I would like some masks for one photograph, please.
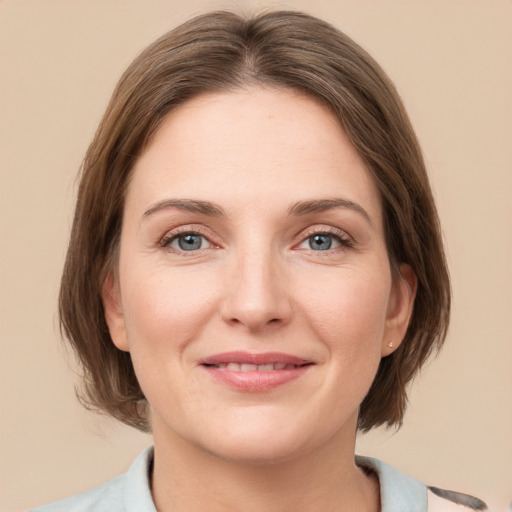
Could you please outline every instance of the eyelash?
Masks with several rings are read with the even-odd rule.
[[[354,241],[348,234],[343,231],[330,227],[332,228],[314,228],[310,231],[306,231],[303,235],[303,237],[300,243],[295,246],[302,244],[314,236],[321,235],[328,236],[336,240],[341,246],[333,249],[329,249],[322,251],[315,251],[312,249],[307,249],[316,253],[328,253],[324,255],[334,252],[343,251],[354,248]]]
[[[187,235],[194,235],[199,236],[205,239],[211,245],[215,246],[214,242],[211,241],[210,237],[199,228],[182,227],[184,228],[178,228],[170,233],[166,234],[161,240],[159,245],[164,248],[176,254],[183,256],[191,256],[187,252],[193,253],[199,251],[188,251],[176,249],[171,247],[171,243],[179,238],[179,237]]]
[[[341,247],[319,251],[311,249],[305,249],[316,253],[331,253],[335,251],[344,251],[354,247],[353,239],[343,231],[333,228],[314,228],[303,233],[300,243],[294,245],[294,248],[302,244],[310,239],[314,236],[321,235],[329,236],[339,243]],[[189,256],[196,252],[203,249],[188,251],[171,248],[170,244],[181,236],[190,235],[202,236],[210,245],[215,246],[208,235],[198,228],[183,227],[175,230],[165,235],[160,242],[160,246],[166,249],[182,256]],[[189,252],[192,254],[187,254]]]

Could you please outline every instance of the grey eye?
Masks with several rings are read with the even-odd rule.
[[[320,251],[328,250],[331,249],[333,241],[332,236],[324,234],[317,234],[309,237],[308,240],[310,249]]]
[[[202,248],[204,240],[204,237],[198,234],[189,233],[189,234],[180,235],[173,240],[171,246],[177,246],[180,250],[187,251],[194,251]]]

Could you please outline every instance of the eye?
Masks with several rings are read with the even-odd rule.
[[[310,235],[299,244],[298,248],[310,250],[318,252],[319,251],[323,251],[336,250],[342,248],[348,248],[352,247],[352,243],[349,237],[341,232],[340,233],[324,232],[317,232]]]
[[[316,234],[308,237],[307,241],[310,249],[315,250],[322,251],[331,249],[334,241],[332,235],[322,234]]]
[[[163,241],[162,245],[169,248],[179,251],[191,252],[209,248],[213,245],[211,243],[207,238],[200,234],[195,232],[188,232],[170,236]]]

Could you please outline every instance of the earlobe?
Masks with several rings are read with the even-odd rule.
[[[129,351],[126,333],[125,321],[120,298],[120,292],[118,284],[111,272],[105,279],[102,288],[102,296],[105,318],[106,322],[108,326],[111,338],[115,346],[122,351]]]
[[[412,314],[417,288],[417,278],[411,266],[407,264],[400,264],[400,275],[394,279],[393,286],[389,301],[386,322],[386,330],[383,339],[381,352],[383,357],[389,355],[399,347],[406,333]]]

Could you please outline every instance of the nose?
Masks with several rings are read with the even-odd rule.
[[[228,272],[229,277],[224,284],[224,298],[221,310],[223,320],[231,324],[243,326],[250,331],[258,331],[285,325],[290,321],[292,314],[292,307],[289,294],[289,285],[286,274],[277,256],[268,250],[267,254],[255,256],[254,253],[241,255],[233,265],[232,271]]]

